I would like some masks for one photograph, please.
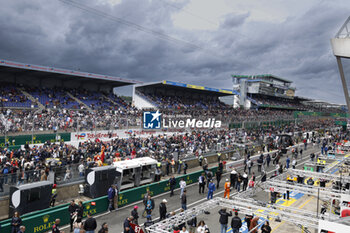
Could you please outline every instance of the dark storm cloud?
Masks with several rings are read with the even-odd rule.
[[[215,87],[229,88],[231,84],[230,74],[253,74],[270,73],[293,80],[298,89],[297,95],[343,103],[342,91],[335,60],[332,54],[329,40],[336,32],[348,15],[349,7],[345,1],[325,2],[316,5],[303,15],[289,17],[284,22],[250,21],[251,11],[244,14],[228,14],[221,20],[221,24],[216,30],[187,30],[176,28],[173,24],[171,15],[182,10],[187,1],[183,1],[172,7],[161,1],[153,1],[125,0],[114,6],[107,4],[100,4],[96,1],[78,1],[112,15],[191,43],[203,49],[198,49],[182,43],[173,43],[105,18],[91,14],[64,4],[59,1],[25,0],[10,1],[0,0],[0,58],[30,63],[53,66],[112,75],[144,81],[172,80]]]
[[[241,26],[249,16],[251,14],[247,13],[245,14],[238,15],[232,14],[228,14],[224,20],[223,24],[222,22],[222,27],[227,29],[231,29],[235,27]]]

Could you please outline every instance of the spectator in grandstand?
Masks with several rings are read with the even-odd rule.
[[[11,233],[17,233],[20,229],[21,224],[22,226],[22,219],[20,217],[19,212],[16,211],[14,214],[14,215],[11,220]]]
[[[87,218],[84,224],[84,229],[86,232],[87,233],[94,233],[96,228],[97,228],[97,224],[95,218],[94,218],[89,214],[91,213],[87,213]]]

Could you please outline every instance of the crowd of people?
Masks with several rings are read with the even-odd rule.
[[[238,144],[245,143],[250,144],[252,148],[255,145],[264,145],[268,151],[278,147],[277,140],[279,134],[283,132],[292,134],[296,131],[303,131],[313,128],[331,127],[335,123],[332,121],[318,120],[316,121],[306,121],[296,125],[280,127],[272,127],[268,129],[261,128],[253,130],[222,130],[196,131],[177,133],[165,135],[151,136],[142,138],[131,135],[127,138],[112,138],[103,142],[98,139],[81,142],[76,146],[63,142],[55,143],[47,142],[40,146],[30,146],[26,144],[23,149],[9,149],[5,147],[0,151],[0,193],[3,189],[3,185],[12,185],[47,179],[49,171],[57,167],[64,167],[68,169],[61,169],[59,175],[61,182],[67,181],[72,177],[74,173],[78,175],[81,171],[76,172],[77,169],[84,170],[80,167],[96,166],[100,165],[101,161],[97,159],[100,155],[103,148],[103,163],[111,164],[116,161],[148,156],[166,164],[166,174],[179,170],[179,165],[173,162],[173,154],[178,154],[180,159],[184,159],[190,156],[195,156],[198,158],[209,152],[234,150]]]

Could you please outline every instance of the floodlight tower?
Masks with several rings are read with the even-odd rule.
[[[337,60],[338,68],[339,70],[346,102],[349,114],[350,112],[350,107],[349,92],[341,60],[341,58],[345,58],[349,59],[350,57],[350,18],[349,16],[338,32],[335,37],[331,39],[331,43],[333,52]]]

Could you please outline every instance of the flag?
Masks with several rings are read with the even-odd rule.
[[[143,229],[139,226],[135,224],[131,223],[130,224],[130,225],[134,231],[136,233],[144,233]]]

